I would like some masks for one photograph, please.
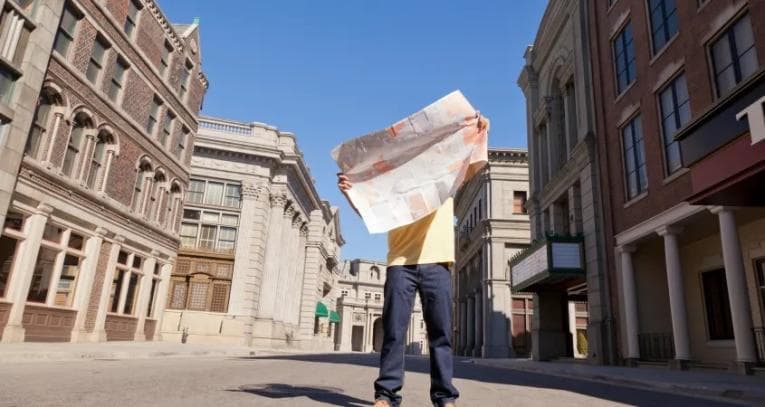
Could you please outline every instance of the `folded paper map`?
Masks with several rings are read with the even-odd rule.
[[[349,198],[363,219],[370,233],[382,233],[414,222],[436,211],[449,197],[453,197],[458,189],[475,168],[482,166],[487,162],[487,143],[488,127],[478,130],[479,115],[460,91],[455,91],[420,111],[386,128],[341,144],[332,151],[332,156],[343,173],[347,175],[353,187],[348,192]]]

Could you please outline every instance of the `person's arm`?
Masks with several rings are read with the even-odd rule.
[[[487,164],[487,162],[476,163],[470,164],[466,172],[466,175],[463,181],[463,185],[470,181],[470,179],[481,171]],[[479,132],[488,132],[489,126],[488,122],[479,112],[478,117],[477,127]]]
[[[348,177],[343,173],[341,172],[337,174],[338,178],[338,185],[337,183],[339,189],[343,194],[347,200],[352,209],[360,216],[361,216],[358,210],[355,206],[351,200],[348,195],[348,191],[353,187]]]

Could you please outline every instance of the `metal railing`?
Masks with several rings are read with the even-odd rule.
[[[674,358],[674,352],[673,337],[671,333],[646,333],[638,335],[639,346],[641,359],[646,360],[660,361],[669,360]]]

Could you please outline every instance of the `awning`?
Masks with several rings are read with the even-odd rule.
[[[322,302],[318,302],[316,307],[315,314],[316,316],[321,317],[327,317],[329,316],[329,312],[326,306]]]
[[[332,322],[338,323],[340,322],[340,318],[339,314],[335,311],[330,311],[329,321]]]
[[[512,282],[512,291],[517,292],[534,292],[546,289],[565,289],[585,282],[585,278],[583,238],[579,236],[564,236],[548,235],[543,239],[533,242],[531,246],[513,257],[510,262]]]

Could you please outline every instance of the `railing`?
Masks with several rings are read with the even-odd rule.
[[[252,129],[250,125],[232,122],[218,121],[219,120],[214,121],[207,119],[200,119],[199,124],[199,128],[209,129],[214,131],[232,134],[242,135],[246,135],[248,136],[252,134]]]
[[[674,352],[673,337],[671,333],[647,333],[638,335],[639,347],[641,359],[652,361],[662,361],[669,360],[674,358]]]
[[[757,353],[758,361],[760,365],[765,365],[765,327],[755,327],[754,330],[755,341]]]

